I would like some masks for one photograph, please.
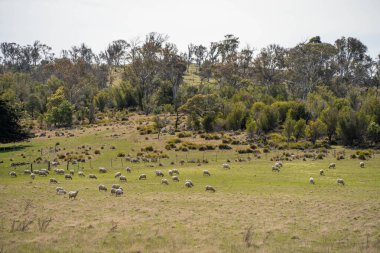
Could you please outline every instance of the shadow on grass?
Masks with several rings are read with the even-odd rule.
[[[14,145],[12,146],[0,147],[0,153],[5,153],[17,151],[22,150],[26,148],[31,147],[31,145]]]

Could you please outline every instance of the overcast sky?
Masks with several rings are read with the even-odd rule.
[[[105,49],[109,42],[119,39],[131,39],[144,36],[148,33],[153,31],[169,35],[170,41],[176,44],[180,50],[184,51],[190,42],[207,45],[212,41],[222,40],[225,34],[233,34],[240,38],[242,47],[248,44],[256,49],[275,43],[287,47],[291,47],[316,35],[321,35],[322,41],[332,43],[338,38],[342,36],[359,38],[368,48],[372,57],[377,56],[380,52],[380,0],[245,0],[190,0],[186,1],[176,0],[85,0],[0,0],[0,41],[14,42],[24,45],[38,40],[51,46],[55,52],[66,49],[84,42],[98,52]]]

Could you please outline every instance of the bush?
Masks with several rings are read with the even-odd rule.
[[[100,150],[96,150],[95,149],[94,154],[99,155],[100,154]]]
[[[253,150],[249,148],[245,149],[241,149],[236,151],[240,154],[254,153],[254,150]]]
[[[270,152],[269,148],[264,148],[263,151],[265,153],[269,153]]]
[[[364,154],[360,154],[358,157],[358,159],[362,160],[366,160],[366,158]]]
[[[117,154],[117,157],[125,157],[125,153],[120,152],[120,153]]]
[[[191,132],[180,132],[179,134],[178,132],[178,137],[181,138],[191,137],[192,136]]]
[[[226,144],[221,144],[218,146],[220,150],[229,150],[233,148]]]
[[[152,152],[154,151],[154,148],[152,146],[148,146],[146,147],[141,149],[141,151]]]

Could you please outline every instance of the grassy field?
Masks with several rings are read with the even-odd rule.
[[[271,158],[284,152],[274,150],[259,159],[247,154],[238,155],[236,149],[225,151],[220,150],[179,152],[165,150],[166,141],[175,137],[164,133],[158,141],[157,135],[139,135],[136,127],[144,122],[138,117],[131,117],[129,121],[110,125],[70,130],[63,136],[56,138],[54,132],[46,132],[46,137],[35,138],[28,142],[17,144],[15,149],[10,145],[0,145],[0,237],[0,252],[380,252],[380,153],[365,161],[365,168],[359,168],[359,159],[349,159],[354,150],[346,150],[346,159],[337,161],[332,153],[343,150],[342,146],[332,148],[323,160],[301,159],[285,161],[280,173],[272,172],[271,167],[274,163]],[[47,177],[37,177],[33,180],[22,172],[31,165],[10,168],[13,162],[32,162],[38,157],[51,161],[59,154],[70,152],[81,154],[84,145],[92,159],[78,165],[69,165],[76,171],[83,166],[86,174],[95,173],[99,179],[80,178],[75,174],[72,181],[64,180],[64,176],[52,173]],[[140,149],[151,145],[170,157],[159,161],[164,165],[159,168],[158,163],[142,163],[133,164],[116,155],[122,152],[135,158]],[[180,183],[170,181],[168,186],[159,184],[161,179],[155,176],[155,170],[160,169],[165,173],[165,178],[171,179],[166,171],[176,167],[180,172]],[[120,182],[113,175],[118,171],[127,176],[128,183],[123,183],[124,195],[120,197],[110,196],[111,184]],[[57,195],[55,189],[58,185],[68,190],[80,190],[77,199],[69,201],[68,196]],[[220,144],[220,140],[206,141],[198,136],[183,139],[191,142]],[[180,160],[194,160],[208,160],[208,164],[187,163],[179,165]],[[184,187],[184,179],[191,179],[195,185],[191,190]],[[230,170],[223,170],[222,165],[228,159],[232,160]],[[97,186],[101,183],[108,187],[108,193],[99,192]],[[216,193],[205,192],[206,184],[216,187]],[[109,171],[106,175],[97,173],[100,166],[106,167]],[[46,163],[33,164],[34,169],[48,168]],[[336,185],[337,178],[344,178],[346,186]],[[58,179],[59,185],[48,184],[51,177]],[[211,177],[204,177],[201,172],[206,169],[212,173]],[[147,176],[147,180],[138,181],[138,176],[144,172]],[[12,178],[7,174],[13,170],[17,172],[18,178]],[[327,169],[330,162],[336,163],[336,169]],[[51,221],[45,231],[43,224],[51,217]],[[314,177],[316,185],[309,184],[309,177]],[[58,141],[60,151],[54,152],[54,146]],[[319,176],[319,169],[324,169],[326,176]],[[127,174],[125,169],[129,165],[133,173]],[[246,162],[234,162],[239,158],[245,158]],[[57,167],[66,169],[66,162]],[[301,155],[301,151],[287,150]],[[94,154],[94,150],[101,150],[99,155]],[[19,225],[29,224],[25,229]],[[68,132],[75,135],[67,138]]]

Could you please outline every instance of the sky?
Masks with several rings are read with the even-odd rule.
[[[36,39],[52,47],[54,52],[58,52],[62,49],[68,49],[83,42],[97,52],[104,50],[111,41],[121,39],[130,40],[143,37],[150,32],[157,32],[169,35],[169,41],[177,45],[180,51],[185,51],[189,43],[208,45],[213,41],[221,41],[226,34],[233,34],[240,38],[241,47],[249,45],[257,50],[270,44],[279,44],[285,47],[291,47],[314,36],[320,35],[323,42],[333,43],[336,39],[343,36],[357,38],[367,45],[369,53],[374,59],[380,52],[380,0],[219,0],[95,0],[0,0],[0,42],[15,42],[22,45],[32,44]]]

